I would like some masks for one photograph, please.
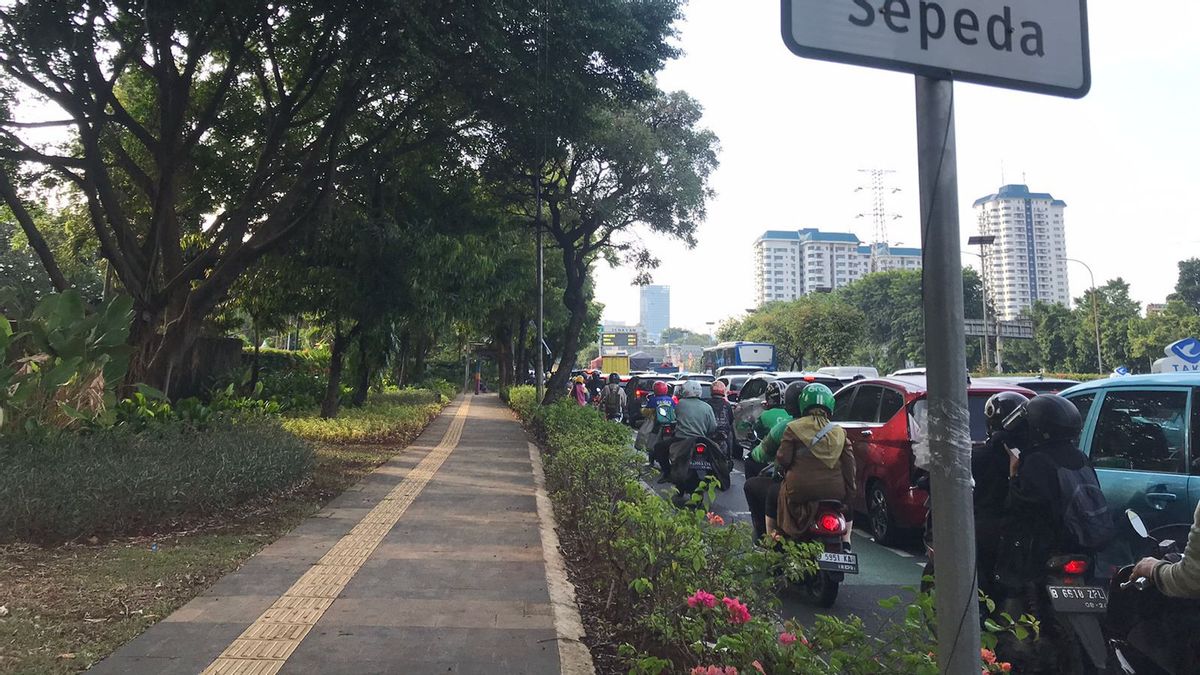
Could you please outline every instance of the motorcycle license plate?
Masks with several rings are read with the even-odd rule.
[[[826,571],[833,571],[854,574],[859,574],[859,569],[857,555],[853,553],[844,553],[824,552],[818,555],[817,561],[818,569]]]
[[[1106,611],[1108,599],[1106,589],[1101,587],[1071,586],[1047,586],[1046,588],[1053,608],[1056,612],[1077,613],[1102,613]]]
[[[695,471],[712,471],[713,467],[710,461],[703,459],[694,459],[690,461],[689,468]]]

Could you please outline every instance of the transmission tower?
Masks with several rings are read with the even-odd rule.
[[[894,170],[873,168],[871,169],[858,169],[859,173],[866,174],[869,178],[869,184],[856,187],[855,192],[870,190],[871,194],[871,207],[868,212],[858,214],[857,218],[871,217],[873,223],[872,244],[872,251],[879,244],[888,245],[888,221],[900,218],[898,214],[890,214],[887,209],[886,199],[888,195],[899,192],[900,188],[889,185],[886,177],[896,172]]]

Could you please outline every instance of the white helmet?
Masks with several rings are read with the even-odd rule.
[[[695,380],[688,380],[683,383],[681,390],[681,398],[699,398],[703,392],[700,383]]]

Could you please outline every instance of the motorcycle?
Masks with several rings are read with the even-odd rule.
[[[818,502],[818,509],[812,524],[804,537],[794,538],[798,543],[817,542],[823,544],[824,550],[817,558],[817,572],[795,583],[794,588],[822,608],[832,608],[838,595],[841,582],[845,580],[845,574],[859,574],[858,555],[844,550],[843,538],[848,528],[843,512],[843,504],[835,500],[823,500]]]
[[[1041,620],[1042,633],[1039,639],[1031,643],[1013,640],[1010,636],[1003,636],[998,650],[1008,655],[1015,665],[1022,661],[1027,664],[1022,672],[1079,673],[1104,671],[1107,655],[1106,644],[1100,621],[1108,607],[1108,593],[1105,587],[1091,585],[1091,570],[1094,564],[1093,556],[1084,554],[1068,554],[1051,557],[1045,564],[1042,578],[1025,584],[1024,590],[1011,594],[999,603],[999,610],[1014,617],[1030,613]],[[1037,670],[1032,664],[1038,664],[1050,670]]]
[[[1106,629],[1111,660],[1119,670],[1112,671],[1131,675],[1147,673],[1165,673],[1172,675],[1193,672],[1196,646],[1185,618],[1200,615],[1200,601],[1165,597],[1146,577],[1132,578],[1133,565],[1122,568],[1112,579],[1109,588],[1110,601],[1107,614]],[[1176,563],[1182,559],[1179,542],[1171,539],[1158,540],[1151,536],[1138,514],[1132,510],[1126,510],[1126,515],[1134,531],[1153,547],[1153,557]]]
[[[669,452],[671,465],[670,479],[679,491],[677,503],[687,499],[710,476],[715,477],[719,490],[727,490],[731,483],[732,460],[728,457],[724,449],[725,444],[719,439],[695,438],[685,439],[671,445]]]

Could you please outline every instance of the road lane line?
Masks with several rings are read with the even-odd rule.
[[[442,439],[348,534],[344,536],[236,639],[203,671],[203,675],[272,675],[280,670],[291,655],[439,469],[459,443],[470,405],[470,398],[464,398]]]

